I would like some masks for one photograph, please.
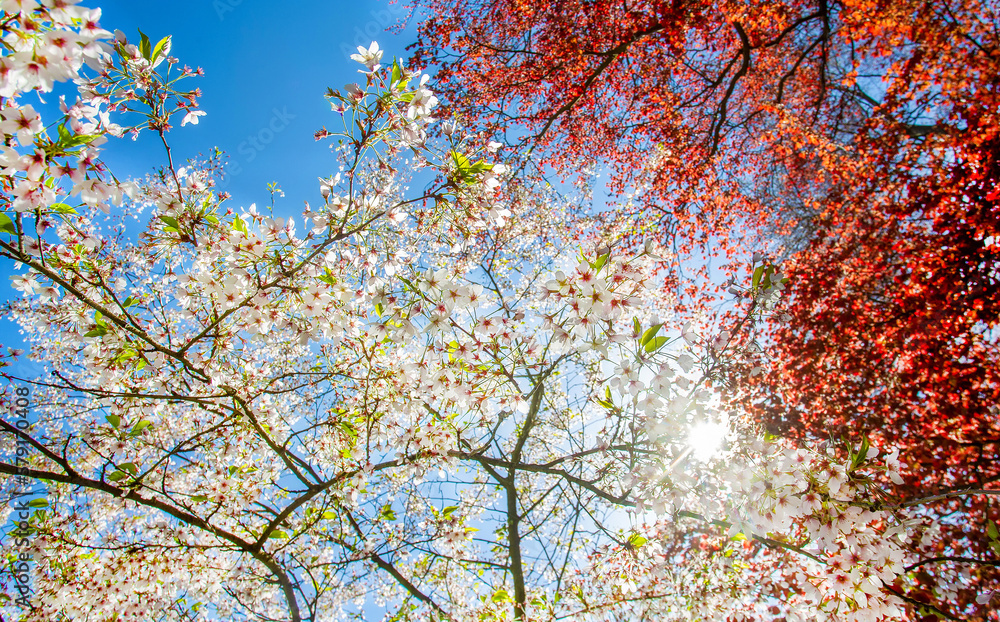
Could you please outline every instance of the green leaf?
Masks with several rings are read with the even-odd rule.
[[[610,256],[610,253],[604,253],[598,257],[596,261],[593,265],[595,272],[599,271],[607,262]]]
[[[128,308],[135,305],[139,302],[135,297],[129,296],[123,303],[123,307]]]
[[[191,497],[192,501],[197,502],[203,502],[208,500],[208,497],[205,495],[195,495]]]
[[[662,324],[656,324],[645,331],[642,335],[640,339],[640,345],[644,346],[651,340],[655,337],[658,331],[662,328]]]
[[[288,534],[283,531],[279,530],[273,530],[268,536],[268,538],[273,539],[286,539],[289,537]]]
[[[138,470],[134,464],[135,463],[127,462],[121,464],[118,466],[119,470],[123,470],[134,476],[136,475]]]
[[[493,595],[491,599],[495,603],[500,603],[511,602],[512,600],[507,591],[503,589],[498,589]]]
[[[468,169],[469,173],[476,175],[493,169],[493,164],[488,163],[483,160],[479,160]]]
[[[101,337],[107,334],[108,332],[107,328],[103,326],[99,326],[94,329],[84,334],[84,337],[90,338],[97,337]]]
[[[171,217],[163,215],[159,215],[159,219],[169,226],[175,229],[179,228],[179,224],[176,218]]]
[[[119,427],[121,422],[121,418],[117,415],[112,414],[106,416],[106,420],[115,428]]]
[[[140,30],[139,32],[141,39],[139,48],[142,56],[148,60],[151,59],[151,43],[149,38]]]
[[[752,278],[752,289],[757,289],[763,276],[765,272],[766,268],[765,266],[760,266],[755,269]]]
[[[164,50],[164,49],[168,47],[170,43],[171,37],[168,35],[159,41],[153,49],[151,56],[151,61],[155,63],[157,59]]]
[[[862,466],[867,458],[867,454],[870,447],[867,437],[863,437],[863,438],[857,453],[852,456],[851,471],[855,470]]]
[[[138,356],[137,352],[132,348],[126,348],[117,356],[115,360],[120,363],[123,363],[129,360]]]
[[[628,544],[635,548],[639,548],[649,541],[644,537],[638,534],[632,534],[628,540]]]
[[[0,213],[0,231],[11,234],[17,234],[16,227],[13,221],[5,214]]]
[[[641,324],[640,323],[638,319],[639,318],[634,318],[633,321],[634,330],[635,334],[640,335],[642,334]]]
[[[130,436],[136,436],[140,434],[147,428],[152,425],[152,422],[148,420],[141,420],[135,424],[130,432]]]
[[[77,134],[66,131],[60,131],[60,140],[53,150],[53,155],[60,155],[76,153],[75,148],[89,144],[96,140],[100,135]],[[58,129],[65,130],[61,125]]]
[[[442,515],[445,519],[449,519],[454,512],[458,509],[458,506],[448,506],[442,509]]]
[[[657,350],[665,345],[669,341],[667,337],[663,336],[659,336],[651,339],[650,341],[645,344],[645,348],[646,352],[651,353]]]
[[[37,508],[44,508],[49,506],[48,500],[44,498],[38,498],[32,500],[28,502],[28,507]]]
[[[323,519],[327,519],[328,520],[336,518],[337,514],[332,511],[328,510],[323,512],[322,517]]]
[[[357,438],[358,434],[357,430],[348,422],[344,421],[339,423],[340,429],[349,437],[353,440]]]
[[[991,519],[987,525],[987,534],[990,540],[996,541],[996,540],[1000,539],[1000,530],[999,532],[997,526]]]
[[[389,521],[396,521],[397,517],[391,506],[387,504],[381,509],[380,516],[383,519]]]
[[[109,481],[117,482],[127,477],[127,473],[120,471],[113,471],[108,477]]]
[[[76,209],[69,205],[65,203],[54,203],[49,208],[58,213],[65,214],[75,214],[77,213]]]
[[[247,233],[247,226],[245,222],[237,215],[232,222],[232,229],[243,233]]]

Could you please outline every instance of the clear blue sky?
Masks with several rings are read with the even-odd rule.
[[[401,35],[386,32],[393,24],[407,19],[411,10],[402,2],[391,4],[386,0],[317,0],[284,4],[260,0],[82,0],[85,6],[103,8],[101,23],[108,30],[119,29],[135,40],[139,28],[155,42],[168,34],[173,36],[172,54],[185,64],[204,68],[205,77],[186,79],[187,88],[201,87],[200,108],[208,113],[197,126],[175,127],[168,136],[178,161],[219,146],[241,172],[231,177],[224,188],[233,194],[236,206],[267,202],[266,183],[276,180],[285,192],[285,210],[299,214],[303,200],[318,201],[318,178],[336,170],[327,142],[316,142],[312,134],[321,127],[338,128],[340,121],[323,96],[328,86],[338,89],[362,78],[350,57],[358,45],[377,40],[386,51],[384,59],[407,56],[406,46],[415,40],[415,19]],[[148,136],[137,145],[128,140],[108,143],[105,158],[118,174],[141,175],[163,160],[161,147]]]

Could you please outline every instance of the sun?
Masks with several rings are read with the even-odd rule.
[[[703,462],[711,459],[721,448],[727,432],[727,427],[725,423],[709,421],[694,424],[690,431],[688,441],[692,454],[695,458]]]

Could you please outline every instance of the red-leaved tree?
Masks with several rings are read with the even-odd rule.
[[[781,0],[768,2],[428,0],[415,62],[437,65],[453,114],[517,145],[527,168],[572,179],[596,170],[607,171],[611,193],[632,199],[606,217],[634,243],[653,235],[677,250],[676,269],[709,271],[707,258],[730,262],[761,249],[780,261],[790,286],[760,358],[737,371],[735,400],[780,434],[839,439],[867,436],[900,449],[908,470],[897,490],[907,496],[944,495],[957,489],[990,488],[1000,476],[998,340],[1000,223],[1000,132],[1000,20],[996,3],[977,1]],[[912,569],[919,585],[933,585],[935,574],[959,567],[982,578],[983,590],[996,583],[996,556],[986,535],[988,517],[998,518],[988,496],[944,498],[932,509],[944,515],[960,510],[982,518],[971,524],[947,524],[956,548],[942,546],[937,561]],[[969,589],[951,615],[989,616],[974,603],[979,594]],[[958,546],[971,546],[976,559],[954,560]],[[908,592],[915,601],[928,602],[930,587]],[[704,309],[711,301],[691,298],[692,310]]]

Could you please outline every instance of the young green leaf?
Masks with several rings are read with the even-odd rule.
[[[151,42],[148,36],[146,35],[140,30],[139,32],[141,39],[139,49],[142,56],[148,60],[151,59],[152,49]]]
[[[148,420],[141,420],[135,424],[130,432],[130,436],[137,436],[140,434],[150,426],[152,425],[152,422]]]
[[[171,37],[168,35],[159,41],[152,50],[151,61],[155,63],[161,54],[168,54],[171,46]]]
[[[0,231],[11,234],[17,234],[16,227],[13,221],[5,214],[0,213]]]
[[[656,324],[651,327],[645,331],[642,335],[640,339],[640,345],[645,347],[647,343],[655,337],[658,332],[662,327],[662,324]]]
[[[667,337],[663,336],[655,337],[645,343],[645,349],[647,353],[652,353],[664,346],[669,341]]]
[[[645,544],[648,540],[644,537],[638,534],[632,534],[628,540],[628,544],[635,548],[639,548]]]
[[[97,337],[101,337],[107,334],[108,332],[107,328],[103,326],[99,326],[94,329],[84,334],[84,337],[90,338]]]
[[[500,589],[493,593],[491,600],[495,603],[500,603],[511,602],[511,598],[508,592],[504,589]]]
[[[391,505],[386,504],[381,510],[380,517],[383,519],[390,522],[395,521],[397,517]]]
[[[177,229],[179,228],[179,224],[176,218],[171,217],[163,215],[159,215],[159,219],[172,228]]]

